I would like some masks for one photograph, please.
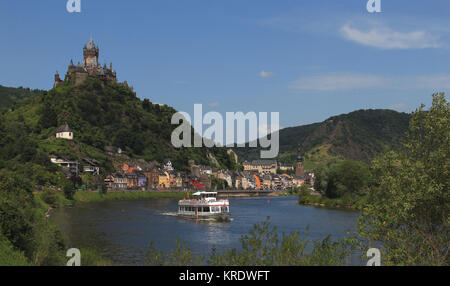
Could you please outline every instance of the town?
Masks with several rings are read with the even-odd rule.
[[[303,165],[303,158],[299,152],[296,165],[278,162],[274,160],[263,160],[243,161],[241,170],[227,170],[204,165],[196,165],[193,160],[188,161],[190,170],[175,170],[169,158],[161,162],[153,161],[149,162],[142,159],[133,159],[128,156],[118,147],[116,151],[111,145],[107,150],[108,155],[115,158],[115,173],[107,174],[102,181],[98,160],[83,157],[82,162],[61,156],[52,155],[50,159],[52,163],[59,165],[67,178],[76,178],[81,177],[83,189],[97,189],[102,182],[108,190],[152,190],[156,191],[161,190],[248,190],[283,191],[300,187],[305,184],[314,186],[314,173],[305,171]],[[55,138],[73,140],[74,134],[67,123],[58,128]],[[228,152],[238,163],[238,156],[229,148]],[[96,181],[97,185],[88,186],[88,181]]]

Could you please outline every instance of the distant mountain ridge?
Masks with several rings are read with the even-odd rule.
[[[305,155],[306,159],[317,160],[321,157],[341,157],[347,159],[370,162],[377,154],[384,152],[389,149],[396,149],[400,147],[400,142],[405,138],[405,134],[409,126],[410,114],[397,112],[392,110],[378,109],[370,109],[368,110],[359,110],[346,114],[339,115],[331,117],[323,122],[294,127],[284,128],[279,131],[280,143],[280,150],[278,159],[283,162],[294,163],[298,150]],[[250,160],[258,158],[260,151],[256,148],[235,148],[235,152],[239,155],[240,160]]]

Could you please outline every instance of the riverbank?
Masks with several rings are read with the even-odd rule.
[[[181,199],[186,197],[186,192],[155,191],[110,191],[105,194],[103,194],[98,191],[79,191],[75,193],[74,198],[74,202],[98,202],[112,200],[136,200],[141,199],[164,198],[172,198]]]
[[[307,206],[311,206],[324,208],[345,209],[358,211],[362,210],[366,202],[366,196],[355,197],[335,198],[331,199],[324,196],[314,195],[302,193],[298,195],[299,199],[298,201],[299,205]]]
[[[74,196],[74,202],[96,202],[112,200],[129,200],[161,198],[168,198],[181,199],[186,198],[186,193],[188,192],[182,191],[134,191],[109,191],[105,194],[102,194],[98,191],[77,191]],[[232,191],[224,193],[220,193],[220,190],[218,193],[218,197],[250,197],[263,195],[256,192],[242,192],[236,191],[236,194]],[[265,196],[284,196],[288,194],[285,192],[270,192],[272,193],[262,194]],[[189,194],[191,196],[193,192],[192,190]]]

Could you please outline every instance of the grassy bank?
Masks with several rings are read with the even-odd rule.
[[[112,200],[135,200],[140,199],[163,198],[172,198],[181,199],[186,197],[186,192],[167,192],[161,191],[157,192],[143,191],[110,191],[105,194],[103,194],[97,191],[77,191],[73,199],[77,202],[96,202]]]
[[[354,197],[347,196],[339,198],[328,198],[324,196],[312,195],[308,193],[302,192],[299,195],[299,201],[298,201],[300,205],[306,205],[318,207],[335,208],[349,209],[358,210],[362,210],[365,204],[366,200],[366,196],[352,196]]]
[[[29,266],[33,265],[30,262],[21,251],[15,249],[7,239],[1,236],[1,233],[0,236],[0,265],[3,266]]]

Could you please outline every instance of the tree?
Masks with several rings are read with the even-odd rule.
[[[63,186],[63,189],[64,195],[67,199],[72,200],[75,192],[74,188],[74,184],[70,181],[66,181]]]
[[[331,164],[327,167],[323,166],[316,168],[315,173],[316,178],[314,184],[315,189],[329,198],[339,198],[345,195],[351,196],[363,194],[368,184],[370,177],[369,167],[365,163],[351,160],[346,160],[340,161]]]
[[[328,176],[328,181],[326,189],[326,197],[333,198],[342,197],[347,194],[351,196],[353,195],[362,194],[369,181],[370,175],[369,167],[365,163],[356,161],[347,160],[331,165]]]
[[[101,191],[100,189],[101,194],[106,194],[107,192],[107,186],[105,184],[101,184]]]
[[[0,230],[4,236],[8,239],[15,248],[25,252],[27,256],[31,255],[33,247],[32,237],[33,233],[34,214],[33,210],[34,204],[32,191],[30,182],[22,177],[9,171],[3,170],[0,173]]]
[[[449,218],[450,198],[449,194],[450,142],[450,115],[449,104],[446,100],[444,94],[434,94],[432,106],[429,110],[425,110],[423,105],[413,113],[403,152],[390,152],[373,162],[372,171],[374,176],[368,201],[359,222],[360,234],[368,240],[370,244],[376,241],[382,244],[382,257],[385,265],[393,264],[400,265],[449,265],[448,249],[450,240],[449,229]]]
[[[40,125],[45,129],[56,126],[57,122],[57,115],[49,103],[45,103],[42,108],[41,111],[41,116],[39,120]]]

